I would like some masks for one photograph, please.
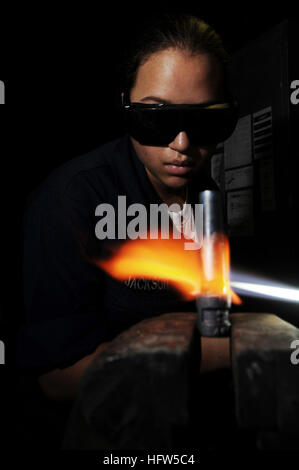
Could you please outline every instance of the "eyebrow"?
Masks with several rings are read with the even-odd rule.
[[[150,101],[154,101],[158,103],[165,104],[171,104],[171,101],[161,98],[154,96],[147,96],[139,100],[142,102],[152,100]]]

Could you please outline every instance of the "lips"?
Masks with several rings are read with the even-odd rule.
[[[189,167],[194,165],[194,163],[190,160],[186,160],[184,161],[180,161],[182,162],[176,161],[171,162],[169,163],[165,163],[165,165],[175,166],[182,167]]]
[[[167,167],[167,172],[171,175],[184,175],[190,172],[195,164],[192,161],[188,160],[189,161],[184,161],[180,162],[174,161],[169,163],[165,163],[166,169]]]

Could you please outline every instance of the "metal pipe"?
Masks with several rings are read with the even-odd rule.
[[[200,252],[203,269],[203,274],[207,283],[212,282],[215,276],[219,276],[219,265],[225,267],[225,263],[218,259],[223,255],[219,251],[215,249],[218,235],[224,234],[223,211],[220,191],[210,190],[206,190],[199,193],[199,203],[203,205],[203,244]],[[215,291],[210,294],[197,297],[196,302],[198,315],[197,318],[197,326],[201,335],[209,337],[218,337],[229,336],[230,332],[229,310],[231,305],[231,299],[229,295],[225,297],[215,294]],[[222,276],[226,276],[225,271]]]

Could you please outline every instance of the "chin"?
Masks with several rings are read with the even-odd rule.
[[[190,179],[176,176],[172,176],[167,179],[167,181],[164,181],[165,186],[172,189],[181,189],[186,186]]]

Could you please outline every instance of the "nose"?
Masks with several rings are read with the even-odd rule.
[[[181,131],[175,138],[168,146],[172,149],[179,152],[183,153],[188,150],[191,144],[187,134],[185,131]]]

